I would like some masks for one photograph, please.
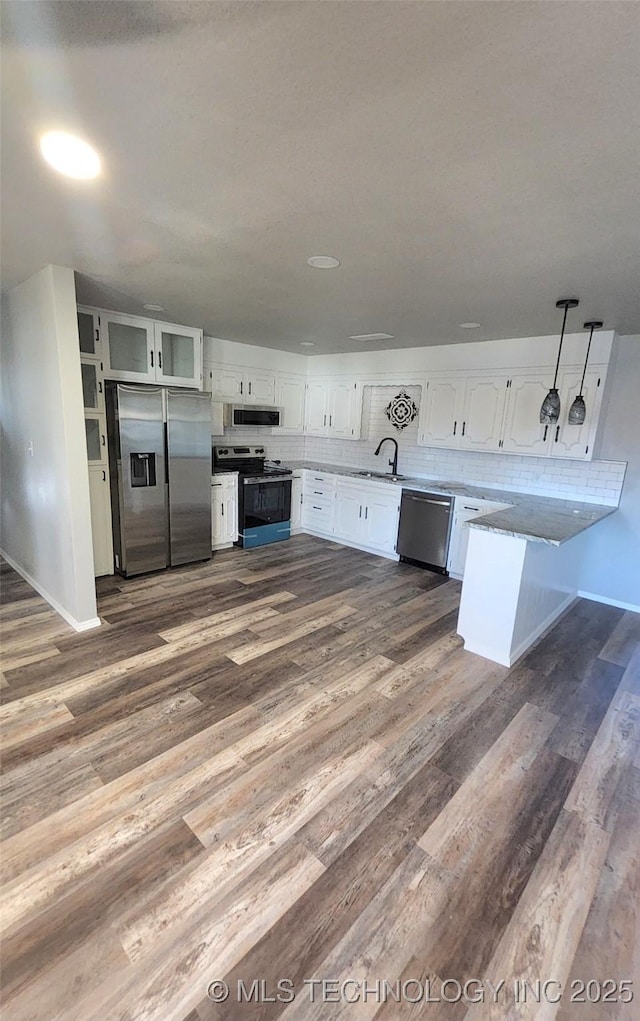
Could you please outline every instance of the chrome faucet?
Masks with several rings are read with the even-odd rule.
[[[392,469],[392,474],[397,475],[398,449],[398,445],[397,440],[393,437],[384,437],[380,442],[374,453],[379,456],[383,444],[387,441],[394,443],[395,449],[393,459],[388,462]]]

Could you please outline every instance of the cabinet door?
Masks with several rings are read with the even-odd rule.
[[[497,450],[502,436],[502,427],[507,391],[508,377],[504,375],[495,377],[475,376],[468,377],[466,383],[462,425],[460,432],[460,447],[465,449],[488,450]]]
[[[385,552],[394,552],[396,548],[400,505],[400,494],[367,495],[364,517],[363,544],[369,547]]]
[[[237,481],[231,483],[227,483],[224,488],[223,493],[224,498],[223,503],[223,515],[224,519],[223,530],[226,542],[235,542],[238,537],[238,511],[237,488]]]
[[[541,424],[539,418],[541,405],[551,385],[553,372],[516,375],[512,377],[507,393],[505,419],[502,444],[502,449],[506,452],[547,456],[549,452],[550,431],[555,427]]]
[[[366,503],[366,494],[360,486],[344,485],[338,483],[336,487],[336,500],[334,522],[334,534],[343,539],[354,542],[362,542],[363,526]]]
[[[582,375],[581,371],[566,371],[561,374],[559,384],[561,403],[560,419],[557,425],[550,427],[552,431],[550,456],[587,460],[591,459],[600,410],[603,389],[601,373],[598,369],[586,372],[583,391],[586,408],[586,417],[583,425],[571,425],[568,421],[568,413],[574,399],[579,393]]]
[[[243,370],[232,367],[224,367],[217,364],[212,367],[211,385],[212,397],[214,401],[223,402],[241,402],[244,395],[244,375]]]
[[[279,431],[290,433],[303,433],[304,427],[305,384],[302,379],[279,377],[277,387],[277,404],[282,410],[281,424]]]
[[[102,357],[102,347],[99,332],[99,319],[98,314],[90,310],[79,307],[77,311],[77,316],[79,339],[79,344],[81,355],[87,359],[92,358],[98,360]]]
[[[104,393],[104,388],[100,361],[88,360],[84,361],[84,356],[81,360],[81,370],[83,397],[83,403],[85,411],[96,411],[105,412]]]
[[[429,446],[458,447],[462,427],[465,384],[465,377],[454,376],[445,378],[429,380],[426,385],[420,413],[419,434],[419,444]]]
[[[301,529],[302,523],[303,484],[301,475],[294,474],[292,480],[291,507],[291,529]]]
[[[106,378],[133,382],[156,382],[156,372],[154,322],[140,318],[121,315],[101,313],[100,318],[101,333],[104,350],[104,360],[105,374]]]
[[[106,437],[106,420],[104,415],[99,413],[85,413],[85,427],[87,450],[87,457],[90,465],[93,463],[106,465],[108,459]]]
[[[329,435],[338,438],[359,439],[361,431],[362,397],[362,389],[354,382],[334,382],[329,385],[328,414],[328,423]]]
[[[200,330],[183,327],[178,325],[156,322],[154,326],[156,362],[156,381],[168,385],[200,388],[202,373],[202,334]]]
[[[272,374],[255,370],[248,370],[246,373],[244,391],[248,401],[258,404],[271,405],[275,405],[275,376]]]
[[[224,486],[222,482],[218,482],[211,485],[212,507],[212,548],[225,542],[225,524],[223,508],[224,502]]]
[[[94,573],[96,577],[112,574],[114,569],[113,554],[109,475],[107,469],[102,467],[89,467],[89,481],[92,535],[94,562]]]
[[[305,429],[309,434],[326,435],[328,431],[328,415],[327,411],[328,397],[328,384],[322,382],[308,383],[306,395],[305,420]]]

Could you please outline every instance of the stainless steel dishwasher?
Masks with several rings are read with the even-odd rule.
[[[453,497],[419,491],[403,489],[402,493],[397,550],[401,561],[415,564],[446,573],[446,569],[452,522]]]

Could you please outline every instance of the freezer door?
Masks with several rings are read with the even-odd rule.
[[[120,570],[129,576],[161,569],[168,565],[168,542],[163,407],[163,397],[161,388],[119,384],[116,388],[116,419],[119,436],[119,446],[117,470],[119,495],[120,555]]]
[[[207,393],[168,388],[165,392],[166,406],[169,496],[170,565],[176,565],[211,558],[211,395]]]

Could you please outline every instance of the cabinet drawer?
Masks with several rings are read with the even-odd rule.
[[[336,476],[331,474],[307,470],[305,477],[305,486],[312,488],[323,488],[334,491],[336,483]]]
[[[315,530],[328,534],[332,533],[333,525],[333,514],[329,511],[319,511],[313,508],[305,508],[303,512],[303,526]]]
[[[310,492],[305,489],[303,503],[308,512],[325,514],[329,516],[333,513],[333,497],[319,496],[314,492]]]

